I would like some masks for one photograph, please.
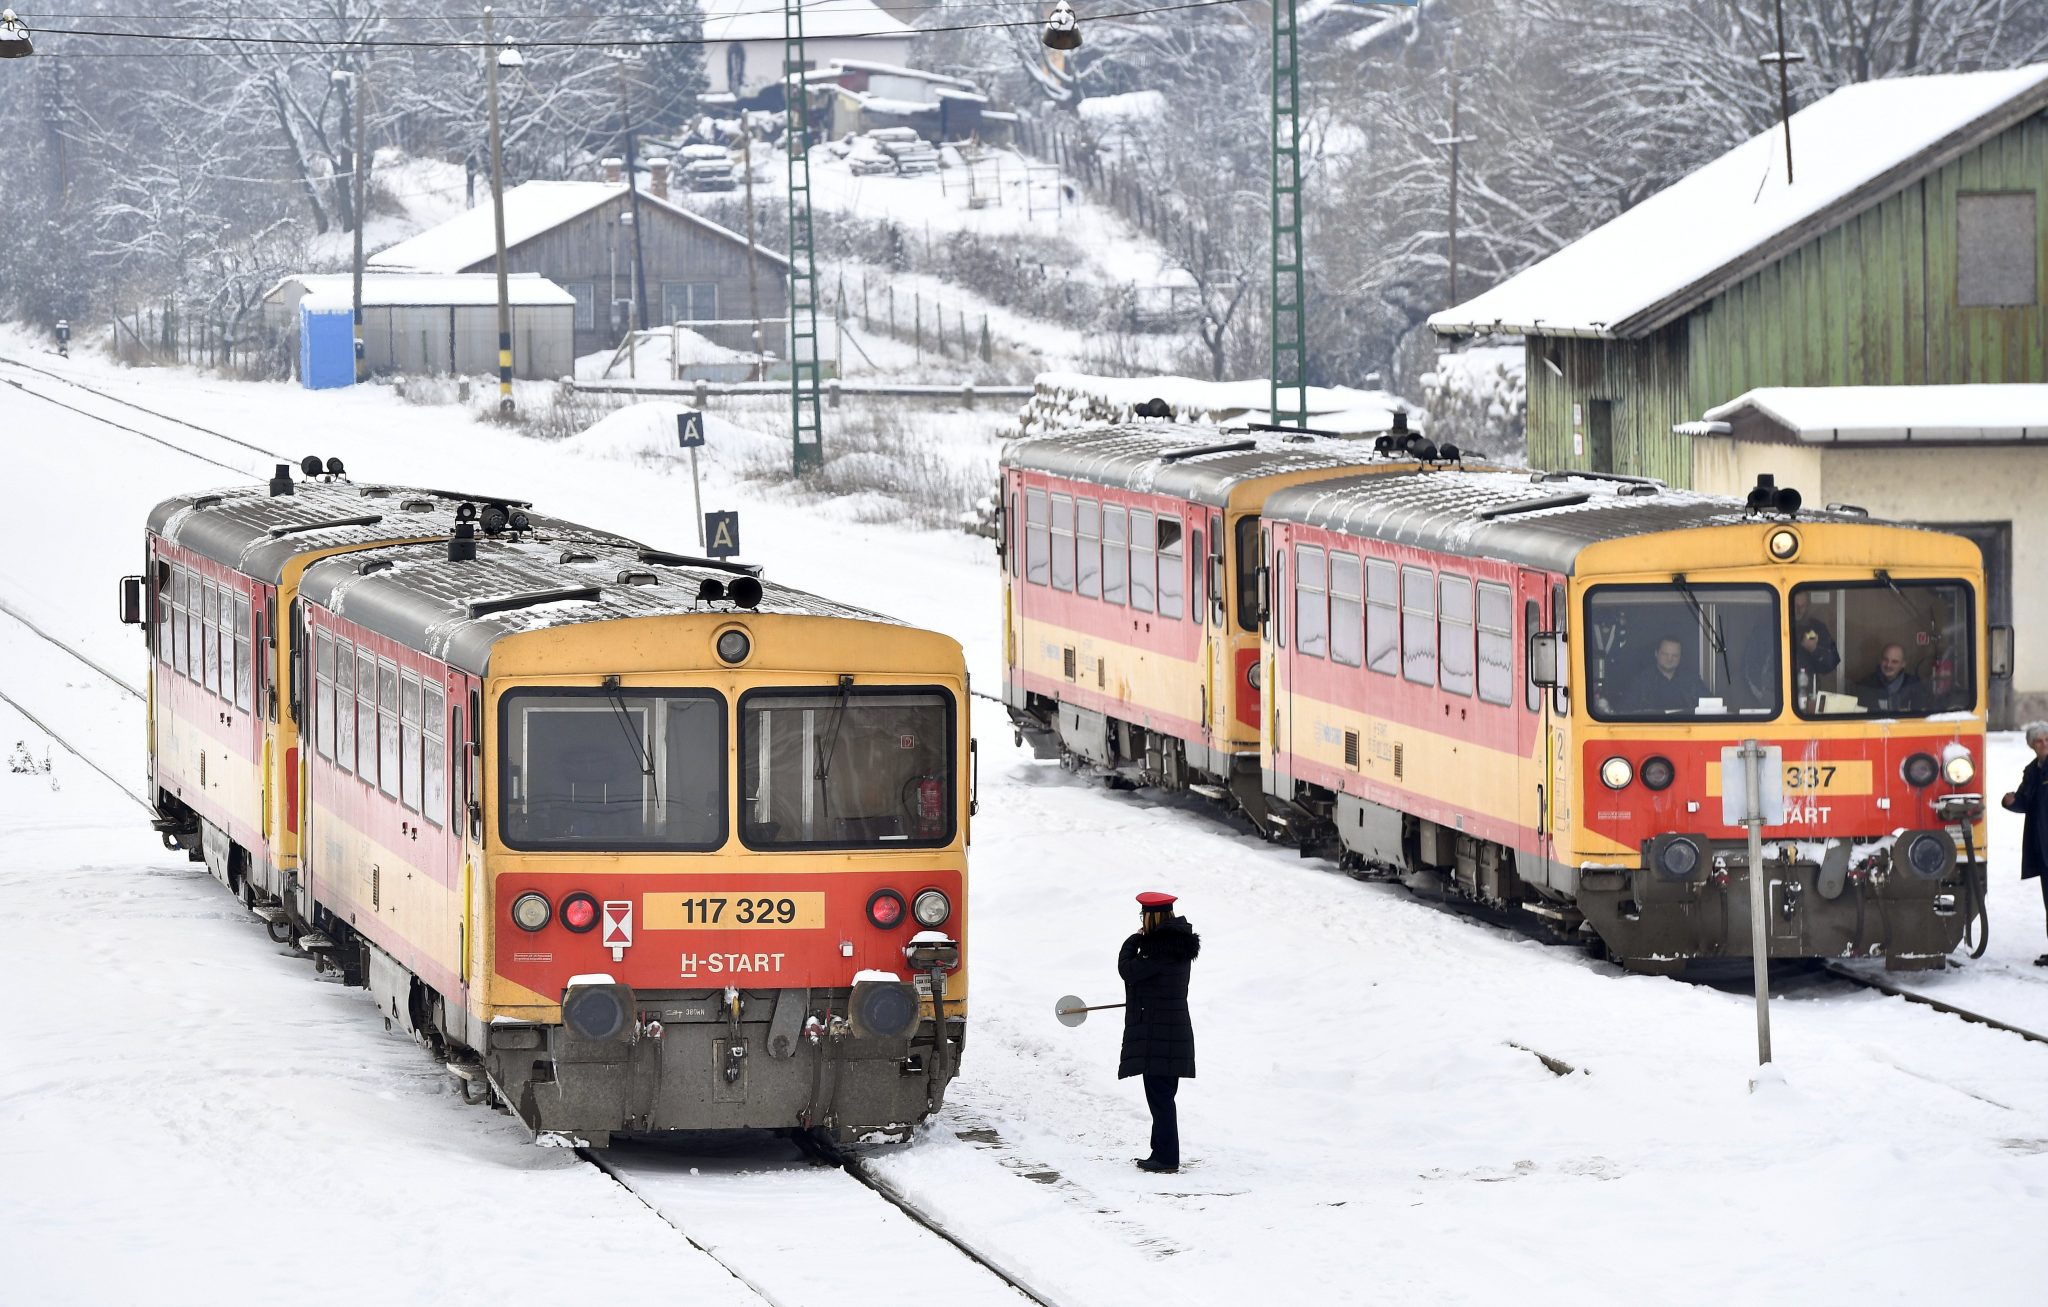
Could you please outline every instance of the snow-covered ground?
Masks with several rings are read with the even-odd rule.
[[[1747,995],[1637,976],[1465,920],[1253,840],[1187,805],[1106,792],[1016,749],[998,709],[976,701],[983,802],[973,848],[973,1028],[951,1102],[926,1139],[879,1162],[886,1175],[1066,1303],[1414,1303],[2039,1302],[2048,1271],[2048,1048],[1885,997],[1817,984],[1790,987],[1773,1008],[1779,1076],[1753,1089],[1753,1006]],[[508,1118],[461,1105],[425,1053],[386,1031],[362,993],[316,981],[197,867],[160,849],[138,806],[0,705],[0,754],[21,742],[32,763],[0,774],[0,986],[19,1012],[0,1095],[0,1303],[260,1303],[303,1294],[401,1303],[480,1292],[505,1301],[741,1302],[751,1295],[610,1182],[565,1154],[531,1148]],[[35,356],[34,362],[287,454],[339,454],[359,477],[494,488],[673,547],[693,547],[687,465],[656,456],[631,410],[583,440],[539,443],[452,409],[407,405],[381,387],[318,393]],[[166,492],[224,481],[228,473],[1,386],[0,600],[140,683],[141,642],[112,623],[115,575],[135,569],[143,512]],[[747,553],[773,576],[956,634],[982,687],[998,680],[999,586],[988,541],[879,522],[733,473],[775,438],[716,423],[702,464],[707,504],[741,509]],[[1180,1094],[1187,1169],[1168,1178],[1136,1172],[1147,1120],[1136,1082],[1115,1080],[1117,1013],[1068,1030],[1050,1012],[1059,994],[1116,1002],[1115,948],[1135,920],[1133,893],[1173,889],[1206,941],[1193,995],[1202,1074]],[[120,777],[140,781],[141,712],[133,700],[0,616],[0,685]],[[2048,1030],[2040,894],[2015,878],[2017,823],[1994,812],[1991,953],[1927,984],[1955,1002]],[[790,1254],[827,1259],[861,1229],[822,1225],[816,1185],[778,1181],[782,1156],[764,1148],[757,1166],[708,1163],[677,1200],[684,1220],[723,1238],[741,1206],[786,1228]],[[1,377],[265,475],[269,459],[0,365]],[[914,1284],[861,1282],[796,1302],[899,1301]],[[2019,742],[1999,736],[1989,766],[1994,791],[2018,773]],[[0,355],[29,358],[27,338],[0,332]],[[1556,1076],[1528,1048],[1576,1068]]]

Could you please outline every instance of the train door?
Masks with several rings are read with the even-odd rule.
[[[1516,737],[1518,764],[1522,774],[1518,792],[1524,796],[1520,810],[1534,823],[1536,856],[1546,862],[1554,858],[1554,825],[1555,763],[1560,723],[1555,720],[1553,696],[1532,681],[1527,661],[1530,635],[1551,629],[1550,586],[1546,574],[1522,568],[1517,577],[1517,600],[1521,615],[1518,657],[1522,670]],[[1548,879],[1536,868],[1526,868],[1523,874],[1530,879]]]

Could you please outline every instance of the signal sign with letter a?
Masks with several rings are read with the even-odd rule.
[[[684,448],[702,447],[706,444],[702,412],[692,410],[688,410],[678,414],[677,419],[679,438],[679,447]]]
[[[739,535],[739,515],[737,511],[705,513],[705,537],[707,541],[707,552],[711,558],[722,559],[735,557],[740,552]]]

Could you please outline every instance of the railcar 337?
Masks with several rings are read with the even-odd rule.
[[[1751,956],[1746,832],[1722,820],[1721,749],[1749,738],[1783,749],[1786,819],[1765,832],[1771,956],[1882,956],[1895,969],[1939,965],[1983,915],[1981,783],[1987,676],[2004,673],[2010,635],[1984,627],[1980,555],[1961,537],[1873,522],[1853,511],[1798,514],[1796,496],[1765,484],[1746,503],[1672,491],[1650,481],[1412,465],[1276,488],[1247,521],[1257,553],[1232,572],[1257,636],[1256,743],[1263,812],[1246,809],[1268,834],[1336,855],[1348,868],[1536,914],[1563,936],[1592,942],[1635,970],[1676,971],[1693,958]],[[1043,676],[1012,700],[1013,721],[1045,748],[1093,759],[1069,737],[1069,690]],[[1104,540],[1047,535],[1043,579],[1011,567],[1012,610],[1043,607],[1066,549],[1084,550],[1073,569],[1110,571]],[[1104,715],[1111,740],[1137,728],[1171,736],[1177,725],[1146,723],[1147,705],[1124,684],[1079,702]],[[1201,694],[1200,655],[1155,672],[1191,699]],[[1158,766],[1135,778],[1228,797]]]
[[[756,568],[669,555],[567,524],[478,538],[466,512],[436,539],[379,543],[295,562],[282,611],[287,643],[240,701],[207,686],[202,664],[222,622],[177,581],[184,567],[261,586],[244,561],[291,509],[270,498],[226,493],[178,503],[151,534],[147,595],[155,651],[150,750],[167,838],[192,848],[290,938],[369,991],[388,1022],[441,1049],[478,1098],[492,1090],[543,1140],[608,1144],[612,1135],[723,1128],[816,1129],[842,1139],[902,1135],[939,1105],[964,1046],[968,735],[964,659],[954,640],[759,580]],[[248,794],[274,785],[286,793],[275,823],[247,815]],[[300,760],[274,775],[263,767],[285,729]],[[296,856],[284,865],[275,835],[292,834]],[[227,719],[255,718],[245,742]],[[190,519],[220,514],[209,532]]]

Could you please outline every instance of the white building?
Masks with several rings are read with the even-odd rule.
[[[785,28],[784,10],[772,0],[705,0],[702,6],[705,67],[711,94],[746,101],[781,83]],[[835,59],[868,61],[892,65],[906,65],[914,29],[868,0],[809,0],[803,8],[807,72],[825,67]]]

